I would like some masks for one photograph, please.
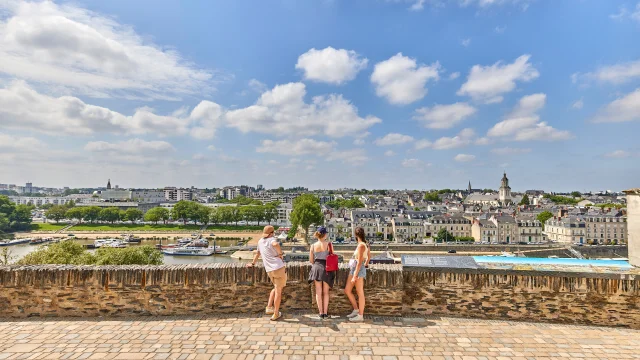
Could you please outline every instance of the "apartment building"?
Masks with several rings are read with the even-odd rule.
[[[170,201],[193,200],[193,195],[191,189],[186,188],[166,187],[163,190],[165,200]]]
[[[393,232],[391,224],[392,218],[392,213],[384,211],[371,211],[353,210],[351,213],[352,226],[351,227],[351,237],[355,237],[355,228],[359,226],[363,228],[365,232],[365,236],[370,239],[378,238],[378,233],[382,233],[382,239],[389,239]]]
[[[491,243],[497,243],[497,226],[491,221],[487,219],[474,219],[472,225],[472,236],[476,242]]]
[[[39,207],[45,204],[62,205],[66,204],[75,199],[70,197],[41,197],[19,196],[9,196],[10,201],[11,201],[17,205],[33,205]]]
[[[544,231],[550,241],[564,244],[585,243],[586,239],[586,223],[582,218],[573,216],[562,218],[555,217],[550,219],[545,222],[545,229]]]
[[[472,221],[462,216],[456,215],[451,216],[447,215],[438,215],[432,217],[426,225],[425,236],[428,237],[435,237],[442,228],[446,229],[450,233],[454,236],[459,237],[470,237],[471,233]]]
[[[135,201],[141,203],[157,203],[166,201],[165,193],[163,190],[159,190],[151,189],[153,190],[145,189],[132,189],[130,192],[130,200]]]
[[[627,221],[626,217],[618,216],[602,215],[600,216],[587,216],[583,218],[585,222],[586,230],[586,241],[589,243],[608,244],[617,243],[627,243]]]
[[[422,219],[415,219],[403,217],[394,217],[391,222],[393,234],[394,238],[396,242],[401,242],[411,240],[422,240],[426,238],[426,221]]]

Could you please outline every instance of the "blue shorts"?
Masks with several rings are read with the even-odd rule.
[[[362,265],[358,273],[358,278],[366,279],[366,271],[367,269],[363,266]],[[353,276],[355,272],[355,269],[350,269],[350,276]]]

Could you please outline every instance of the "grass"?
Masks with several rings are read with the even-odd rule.
[[[67,226],[69,224],[59,223],[61,224],[49,223],[32,223],[30,226],[30,230],[33,231],[56,231],[61,229]]]
[[[237,225],[239,226],[231,225],[210,225],[206,228],[205,232],[212,231],[210,232],[221,231],[262,231],[264,227],[263,225],[258,226],[256,225]],[[273,226],[276,230],[280,227],[277,226]]]
[[[200,229],[202,225],[196,225],[190,224],[186,225],[168,224],[159,224],[155,225],[151,224],[96,224],[85,223],[76,225],[69,229],[70,232],[77,231],[165,231],[196,230]]]

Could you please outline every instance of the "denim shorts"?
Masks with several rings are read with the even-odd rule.
[[[367,269],[363,266],[362,265],[358,273],[358,278],[366,279],[366,271]],[[350,276],[353,276],[355,272],[355,269],[350,269]]]

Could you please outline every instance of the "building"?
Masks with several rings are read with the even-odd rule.
[[[403,217],[394,217],[391,222],[393,234],[393,236],[396,242],[413,241],[417,240],[422,241],[426,238],[426,229],[427,229],[425,220],[419,219],[414,219]]]
[[[225,187],[220,190],[219,195],[224,198],[228,200],[232,200],[240,196],[249,196],[250,194],[250,189],[246,186],[243,185],[238,187],[232,186]]]
[[[31,182],[27,182],[25,186],[24,191],[25,193],[29,194],[33,193],[33,187]]]
[[[517,216],[516,219],[517,232],[515,240],[520,243],[531,243],[542,242],[545,240],[544,235],[542,229],[542,223],[534,217],[524,216]]]
[[[472,221],[462,216],[456,215],[451,216],[447,215],[438,215],[432,217],[426,227],[426,237],[436,237],[439,231],[444,228],[455,237],[471,237],[471,229]]]
[[[555,217],[550,219],[545,222],[545,229],[544,231],[550,241],[564,244],[585,243],[586,235],[586,223],[580,217],[570,216],[569,217],[561,218]]]
[[[42,197],[20,196],[9,196],[10,201],[14,202],[17,205],[33,205],[37,207],[47,204],[60,205],[64,205],[75,199],[71,197]]]
[[[158,203],[166,201],[165,192],[162,190],[158,190],[152,189],[154,190],[142,189],[132,189],[130,192],[130,200],[135,201],[141,203]]]
[[[591,216],[588,215],[583,217],[586,227],[586,243],[605,244],[614,244],[627,243],[628,238],[627,217],[609,215]]]
[[[278,205],[277,210],[278,211],[277,224],[282,224],[289,225],[291,224],[290,217],[293,208],[292,204],[282,203]]]
[[[503,177],[501,180],[501,185],[499,189],[499,202],[501,206],[507,206],[511,204],[512,202],[511,192],[511,188],[509,186],[509,181],[507,177],[506,178],[506,173],[505,171]]]
[[[189,201],[193,199],[193,194],[191,190],[187,188],[165,187],[163,190],[164,195],[164,199],[168,201],[176,201],[187,200]]]
[[[491,221],[487,219],[474,219],[472,225],[472,236],[476,242],[489,243],[497,243],[497,228],[495,224]]]
[[[380,238],[380,233],[383,239],[390,239],[390,236],[393,232],[391,224],[392,218],[392,213],[385,211],[375,211],[351,210],[351,217],[352,222],[351,231],[351,237],[355,238],[355,227],[361,227],[364,229],[365,235],[368,239]]]
[[[633,266],[640,267],[640,188],[635,188],[624,191],[627,200],[628,218],[628,224],[627,231],[629,263]]]

